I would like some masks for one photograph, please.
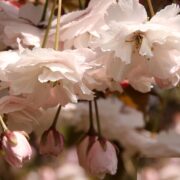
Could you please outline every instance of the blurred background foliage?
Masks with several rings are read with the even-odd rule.
[[[118,98],[128,105],[141,111],[144,113],[146,124],[146,129],[152,132],[158,132],[163,129],[168,129],[172,127],[174,123],[173,121],[173,117],[176,113],[180,113],[180,87],[175,88],[170,90],[159,90],[158,88],[154,88],[150,93],[144,94],[140,93],[136,91],[132,88],[128,86],[129,87],[124,87],[124,92],[121,94],[117,94]],[[22,169],[20,170],[16,170],[12,168],[4,161],[0,159],[0,180],[36,180],[35,175],[29,176],[32,178],[26,178],[26,175],[32,171],[34,172],[39,172],[42,167],[49,167],[54,170],[56,167],[61,165],[65,161],[66,151],[63,157],[63,155],[57,159],[48,157],[43,157],[39,155],[34,155],[33,161]],[[105,180],[133,180],[137,179],[137,170],[138,166],[144,167],[143,161],[139,162],[139,154],[135,155],[134,157],[130,159],[123,154],[124,151],[120,144],[117,144],[120,150],[119,153],[119,166],[118,173],[114,176],[107,176]],[[72,11],[86,8],[88,6],[89,0],[63,0],[63,13],[71,12]],[[65,135],[67,149],[71,149],[83,134],[84,133],[75,131],[73,127],[67,127],[62,130]],[[180,4],[180,0],[152,0],[153,4],[154,10],[157,11],[169,4],[174,3]],[[37,141],[34,134],[32,132],[31,137],[31,143],[33,144],[35,152],[37,149]],[[37,4],[39,3],[43,4],[45,0],[35,0],[30,2]],[[146,0],[139,0],[145,6],[148,11],[147,2]],[[16,3],[23,4],[27,2],[26,0],[17,0]],[[68,178],[59,180],[74,180],[73,176]],[[89,180],[97,180],[94,178],[90,177]],[[41,180],[47,180],[43,179],[43,175]],[[47,179],[48,180],[52,179]]]
[[[87,7],[90,0],[62,0],[64,11],[67,12],[80,9],[80,8],[83,9]],[[152,0],[153,6],[155,11],[157,11],[161,9],[167,5],[173,3],[175,3],[180,4],[180,0]],[[21,4],[23,4],[27,2],[27,1],[34,2],[36,4],[40,3],[43,4],[45,3],[45,0],[12,0],[10,1],[15,1]],[[145,7],[146,5],[146,7],[149,12],[147,4],[147,0],[139,0],[141,4],[142,3]],[[52,2],[53,2],[53,0],[49,0]]]

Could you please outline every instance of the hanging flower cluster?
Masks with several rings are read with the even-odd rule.
[[[58,107],[56,114],[48,130],[43,133],[40,145],[40,154],[46,154],[57,155],[61,153],[64,147],[64,137],[56,128],[58,117],[62,106],[81,101],[89,101],[89,120],[90,124],[88,128],[85,136],[78,146],[79,163],[90,173],[103,179],[107,173],[112,174],[116,174],[118,161],[116,147],[107,137],[101,131],[100,121],[97,103],[98,94],[102,94],[107,97],[108,92],[123,91],[124,86],[131,86],[136,90],[142,93],[150,92],[154,86],[158,86],[163,89],[176,87],[180,80],[180,7],[175,4],[170,5],[161,10],[151,17],[148,17],[145,7],[136,0],[91,0],[88,6],[84,9],[68,13],[61,16],[61,0],[53,2],[51,12],[48,8],[47,4],[34,6],[31,2],[20,6],[16,6],[8,1],[0,1],[0,104],[1,124],[3,128],[3,132],[0,139],[0,148],[4,152],[4,156],[8,163],[16,167],[22,167],[24,161],[30,159],[32,152],[31,148],[25,136],[21,131],[25,130],[29,132],[33,130],[37,120],[43,112],[50,108]],[[135,133],[132,129],[136,126],[117,121],[117,124],[120,123],[119,127],[125,128],[127,142],[120,142],[126,146],[129,141],[128,135]],[[132,113],[138,116],[140,124],[143,124],[143,118],[140,112],[130,109],[126,109],[128,113],[123,117],[129,119],[128,114]],[[76,109],[81,109],[82,115],[86,111],[83,106],[78,105]],[[94,101],[95,113],[92,112],[92,102]],[[28,130],[22,125],[29,122]],[[153,141],[152,145],[159,147],[158,143]],[[95,125],[93,116],[96,116],[97,126]],[[56,6],[58,11],[56,17],[54,13]],[[115,109],[113,112],[117,113],[120,109]],[[141,152],[146,152],[141,147]],[[110,114],[115,118],[115,114]],[[115,108],[112,104],[111,108]]]

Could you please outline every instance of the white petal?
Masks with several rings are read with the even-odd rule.
[[[162,19],[166,20],[173,17],[177,16],[177,15],[180,11],[180,9],[178,5],[174,4],[167,6],[163,9],[156,13],[155,16],[152,17],[151,21],[153,22],[157,22]]]
[[[106,14],[105,18],[108,23],[111,21],[116,21],[122,23],[127,21],[135,23],[142,23],[146,21],[147,19],[147,14],[145,9],[143,5],[140,4],[138,0],[119,0],[118,4],[115,4],[111,5],[107,11],[107,16]]]
[[[153,55],[151,48],[151,43],[150,45],[148,41],[145,36],[142,41],[141,46],[139,52],[142,56],[144,56],[148,58],[151,58]]]
[[[19,17],[27,20],[31,21],[33,24],[38,25],[42,17],[44,7],[41,5],[35,5],[32,3],[26,3],[26,4],[21,6],[19,10]]]

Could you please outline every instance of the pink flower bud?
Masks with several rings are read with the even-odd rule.
[[[84,138],[78,146],[77,148],[77,152],[79,161],[79,164],[86,169],[88,168],[86,166],[87,162],[87,155],[90,148],[93,143],[94,145],[95,140],[96,142],[97,136],[88,136]]]
[[[104,178],[106,174],[107,173],[112,175],[116,174],[118,161],[115,147],[109,141],[105,141],[103,146],[102,143],[101,144],[100,140],[97,140],[92,146],[88,153],[87,164],[88,162],[88,168],[90,173],[95,175],[101,178]]]
[[[23,165],[26,160],[30,160],[31,156],[32,156],[32,152],[31,147],[25,136],[24,137],[23,133],[16,131],[10,132],[12,131],[6,131],[6,132],[2,134],[1,141],[1,147],[5,154],[5,158],[8,163],[13,166],[18,168],[23,166]]]
[[[64,147],[64,139],[63,135],[59,133],[56,129],[52,128],[53,129],[50,129],[44,132],[41,139],[40,146],[40,154],[52,155],[56,156],[60,154],[62,151]]]
[[[78,156],[80,164],[83,167],[91,174],[96,176],[100,178],[104,178],[107,173],[112,175],[116,174],[118,161],[115,146],[114,148],[113,144],[108,141],[102,139],[98,139],[96,138],[93,143],[89,141],[91,139],[88,137],[86,137],[79,145],[77,149]]]

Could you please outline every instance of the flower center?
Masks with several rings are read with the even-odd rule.
[[[142,41],[144,36],[142,32],[138,31],[136,32],[132,33],[134,34],[129,38],[131,39],[126,40],[126,42],[131,43],[133,47],[133,51],[139,51],[140,47],[141,47]]]
[[[61,84],[60,81],[49,81],[46,83],[50,84],[51,87],[53,87],[57,86]]]

